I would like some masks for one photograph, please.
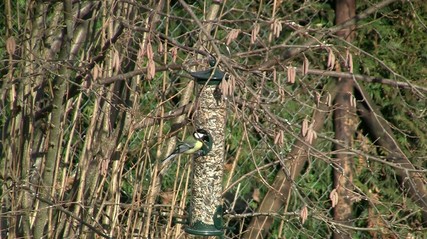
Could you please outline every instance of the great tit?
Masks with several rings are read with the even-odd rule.
[[[178,144],[174,151],[167,157],[163,160],[163,165],[164,165],[170,160],[181,154],[193,154],[206,153],[204,152],[199,152],[201,151],[205,148],[209,148],[208,151],[212,145],[211,138],[209,134],[206,130],[202,129],[197,129],[191,136],[187,138],[182,142],[178,143]],[[195,156],[199,156],[201,155],[197,155]]]

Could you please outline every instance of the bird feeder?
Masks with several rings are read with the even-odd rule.
[[[197,98],[199,107],[195,117],[196,125],[201,128],[205,129],[211,134],[213,142],[212,147],[208,153],[202,157],[195,157],[193,164],[193,172],[192,191],[189,212],[185,231],[190,234],[204,236],[222,236],[224,228],[223,224],[222,193],[223,189],[222,185],[223,177],[225,129],[226,119],[226,111],[225,102],[221,101],[221,95],[218,86],[224,78],[225,73],[216,68],[216,61],[213,57],[210,61],[210,68],[206,70],[195,72],[190,72],[197,83],[196,87],[198,94]]]

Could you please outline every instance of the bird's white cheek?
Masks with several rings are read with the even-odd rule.
[[[204,134],[198,133],[196,131],[195,136],[195,138],[200,139],[204,137]]]

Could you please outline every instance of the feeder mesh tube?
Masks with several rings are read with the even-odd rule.
[[[192,207],[190,222],[190,228],[194,223],[201,222],[207,225],[214,225],[213,217],[222,217],[222,212],[219,216],[215,214],[217,209],[222,206],[222,200],[221,198],[223,187],[222,188],[225,139],[226,109],[224,101],[217,101],[214,97],[216,85],[205,85],[200,95],[199,101],[200,107],[196,119],[197,126],[205,129],[209,131],[213,139],[213,148],[207,156],[197,158],[194,162],[193,175],[193,183],[191,203]],[[221,227],[216,229],[222,230]]]

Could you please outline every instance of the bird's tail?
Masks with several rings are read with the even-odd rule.
[[[162,161],[162,167],[165,167],[163,166],[168,165],[171,160],[175,158],[178,154],[177,153],[173,153],[171,154]]]
[[[173,159],[178,155],[177,153],[173,153],[171,154],[162,161],[159,174],[162,175],[164,175],[168,168],[169,168],[170,162]]]

